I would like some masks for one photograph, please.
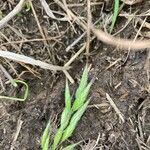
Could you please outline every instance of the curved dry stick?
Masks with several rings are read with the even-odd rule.
[[[94,27],[94,25],[91,25],[91,30],[98,39],[103,42],[110,45],[117,46],[120,48],[122,48],[128,50],[130,48],[132,50],[137,50],[135,51],[147,48],[150,48],[150,40],[137,40],[133,42],[132,38],[131,40],[127,39],[122,39],[114,37],[111,35],[107,33],[106,33],[100,29],[99,30]],[[70,10],[68,10],[70,14],[75,21],[78,25],[83,26],[81,27],[87,31],[87,24],[83,23],[82,20],[81,20]],[[58,0],[53,0],[58,4],[60,4],[58,5],[62,7],[61,8],[65,10],[65,8],[63,4],[64,3],[62,3]]]
[[[126,39],[122,39],[114,37],[107,33],[106,33],[103,31],[99,29],[99,30],[93,27],[91,27],[91,29],[96,37],[101,41],[107,44],[119,47],[119,48],[128,50],[129,48],[133,50],[137,50],[135,51],[147,48],[150,48],[150,40],[137,40],[133,42],[133,40]]]
[[[9,21],[18,13],[20,12],[22,8],[25,1],[26,0],[20,0],[20,1],[12,11],[6,16],[1,20],[0,21],[0,29]]]

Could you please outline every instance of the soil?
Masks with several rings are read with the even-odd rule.
[[[131,51],[128,55],[128,50],[121,50],[116,47],[106,45],[95,38],[90,45],[90,53],[89,60],[92,67],[89,75],[89,79],[96,78],[89,95],[91,99],[89,106],[79,123],[72,137],[65,144],[83,141],[76,149],[90,150],[94,149],[109,150],[148,150],[150,147],[150,98],[148,70],[145,66],[148,58],[148,50],[142,50],[138,52]],[[23,102],[17,102],[4,100],[0,102],[0,150],[40,150],[40,139],[46,125],[50,118],[55,118],[55,124],[53,128],[53,133],[55,133],[60,120],[60,115],[64,107],[64,98],[65,76],[62,72],[53,72],[35,67],[1,59],[1,63],[13,78],[18,78],[27,82],[30,88],[28,99]],[[83,32],[82,28],[74,23],[75,32],[70,23],[53,20],[47,17],[39,1],[35,0],[33,5],[42,28],[46,37],[53,37],[58,36],[56,39],[48,41],[46,46],[43,41],[33,42],[29,42],[21,44],[3,44],[8,42],[1,34],[2,33],[11,41],[19,41],[23,38],[18,35],[7,26],[0,31],[1,38],[0,41],[2,50],[6,50],[20,53],[50,63],[57,65],[64,65],[80,48],[82,43],[86,42],[86,36],[74,47],[68,52],[65,51],[66,47],[79,37]],[[11,26],[25,38],[29,39],[42,38],[35,19],[31,9],[27,10],[26,5],[23,9],[9,24]],[[107,1],[100,5],[91,6],[93,22],[100,18],[100,25],[107,31],[110,25],[108,20],[112,13],[113,7],[112,1]],[[75,84],[70,84],[71,91],[74,93],[79,83],[79,79],[86,63],[86,56],[82,53],[72,64],[69,72],[75,81]],[[150,9],[150,1],[145,1],[131,6],[125,5],[119,14],[132,14],[138,10],[138,14],[144,13]],[[140,25],[136,23],[137,16],[129,23],[127,27],[117,35],[118,37],[135,39],[134,38]],[[1,95],[21,95],[23,88],[21,85],[15,90],[8,82],[4,74],[0,71],[0,77],[5,89],[4,91],[0,90]],[[78,0],[72,1],[71,0],[66,3],[73,4],[85,3],[85,6],[73,7],[69,8],[79,16],[86,17],[86,1],[80,1]],[[15,0],[11,2],[2,0],[0,3],[0,11],[5,15],[11,11],[17,3]],[[122,114],[125,121],[123,123],[118,115],[106,98],[106,93],[108,93]],[[112,34],[120,30],[127,21],[127,18],[119,16],[117,20],[116,25]],[[51,0],[47,0],[52,10],[63,12],[61,8]],[[144,32],[148,30],[143,28],[139,37],[142,38],[142,31]],[[20,131],[16,140],[14,140],[18,130]],[[17,73],[17,75],[9,64],[13,66]],[[110,65],[116,61],[115,65]],[[150,20],[148,15],[147,22]],[[19,130],[19,124],[22,128]],[[96,2],[96,0],[91,2]]]

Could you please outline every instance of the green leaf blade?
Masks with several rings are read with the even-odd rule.
[[[119,12],[119,0],[115,0],[114,10],[112,19],[112,23],[110,29],[110,34],[112,32],[116,22]]]
[[[79,97],[79,98],[75,100],[73,104],[72,109],[73,112],[77,110],[83,105],[86,100],[88,95],[93,82],[91,81],[87,86]]]
[[[50,121],[49,121],[45,129],[41,138],[41,146],[43,150],[45,146],[45,144],[47,141],[47,139],[49,139],[51,127],[50,129]]]
[[[74,150],[75,147],[81,143],[82,142],[80,142],[73,144],[69,145],[66,147],[61,150]]]
[[[55,150],[60,142],[61,139],[63,134],[63,129],[61,128],[60,127],[55,135],[54,140],[52,147],[52,150]]]
[[[71,98],[70,91],[68,83],[68,80],[66,80],[66,84],[65,93],[65,106],[69,111],[71,108]]]
[[[65,108],[62,113],[61,118],[61,128],[64,129],[66,128],[69,123],[71,116],[72,113],[71,108],[69,111],[68,108]]]
[[[80,82],[79,86],[76,92],[76,99],[80,98],[78,97],[80,96],[87,85],[88,77],[88,65],[86,65],[83,72]]]
[[[49,150],[49,146],[50,136],[48,136],[46,140],[42,149],[43,150]]]
[[[89,101],[88,101],[80,108],[79,109],[72,117],[70,123],[67,128],[66,128],[64,132],[61,140],[62,142],[66,140],[71,136],[72,136],[72,134],[76,127],[78,122],[81,118],[87,107],[89,103]]]

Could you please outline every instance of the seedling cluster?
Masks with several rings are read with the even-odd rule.
[[[88,66],[86,65],[81,78],[79,86],[76,91],[75,95],[75,99],[72,104],[72,97],[70,93],[69,84],[68,86],[68,82],[66,79],[65,96],[65,107],[61,115],[60,126],[57,131],[53,139],[53,142],[50,142],[50,137],[52,129],[52,128],[49,121],[47,125],[47,126],[45,129],[41,139],[41,144],[42,150],[56,150],[61,143],[65,141],[70,137],[71,137],[77,125],[83,114],[87,108],[88,104],[89,104],[89,100],[87,100],[87,97],[90,90],[91,84],[92,86],[92,82],[91,80],[88,84]],[[70,150],[74,148],[78,143],[77,144],[73,144],[68,146],[65,148],[62,149],[64,150]],[[51,143],[53,144],[50,144]]]

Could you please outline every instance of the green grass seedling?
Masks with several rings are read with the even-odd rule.
[[[81,95],[83,91],[87,85],[88,77],[88,65],[86,65],[81,78],[79,86],[76,92],[76,99],[78,99]]]
[[[79,108],[77,112],[72,116],[70,123],[68,126],[65,130],[63,134],[62,141],[61,139],[62,142],[66,140],[70,137],[71,137],[73,132],[75,129],[77,125],[77,124],[81,118],[83,114],[87,108],[87,107],[89,103],[89,101],[87,101],[83,106]]]
[[[59,146],[61,146],[62,142],[66,141],[73,133],[77,125],[83,114],[86,110],[89,103],[89,101],[86,101],[90,88],[93,82],[94,81],[92,81],[88,83],[88,69],[89,71],[88,65],[86,65],[82,75],[80,83],[75,95],[76,97],[74,102],[72,106],[71,102],[71,98],[70,91],[67,79],[66,81],[65,92],[65,107],[61,115],[60,126],[57,131],[55,135],[53,140],[53,144],[50,146],[52,150],[54,150],[58,149]],[[41,144],[42,150],[46,150],[48,149],[45,149],[49,147],[48,143],[50,139],[49,135],[50,137],[49,131],[47,128],[49,128],[50,125],[48,124],[45,130],[42,139]],[[74,148],[74,147],[79,143],[70,145],[63,149],[64,150],[73,150]],[[48,141],[47,139],[48,137]]]
[[[72,108],[73,111],[77,111],[84,103],[86,100],[90,90],[90,88],[93,82],[91,81],[83,91],[82,94],[80,94],[76,100],[74,102]]]
[[[62,113],[61,118],[60,127],[57,132],[54,138],[54,141],[52,146],[52,150],[55,150],[61,139],[63,134],[63,130],[66,128],[69,123],[72,112],[71,107],[71,98],[68,82],[68,80],[66,80],[65,96],[65,107]]]
[[[114,9],[112,20],[112,23],[110,29],[110,34],[113,30],[118,16],[119,10],[119,0],[115,0]]]
[[[52,150],[55,150],[60,142],[63,134],[63,128],[60,127],[57,132],[54,138],[54,141],[52,146]]]
[[[79,143],[72,144],[62,149],[63,150],[74,150],[75,147],[81,143],[82,142],[77,142]]]
[[[41,144],[42,150],[48,150],[49,146],[50,135],[51,129],[50,120],[47,124],[47,125],[45,129],[41,138]]]

